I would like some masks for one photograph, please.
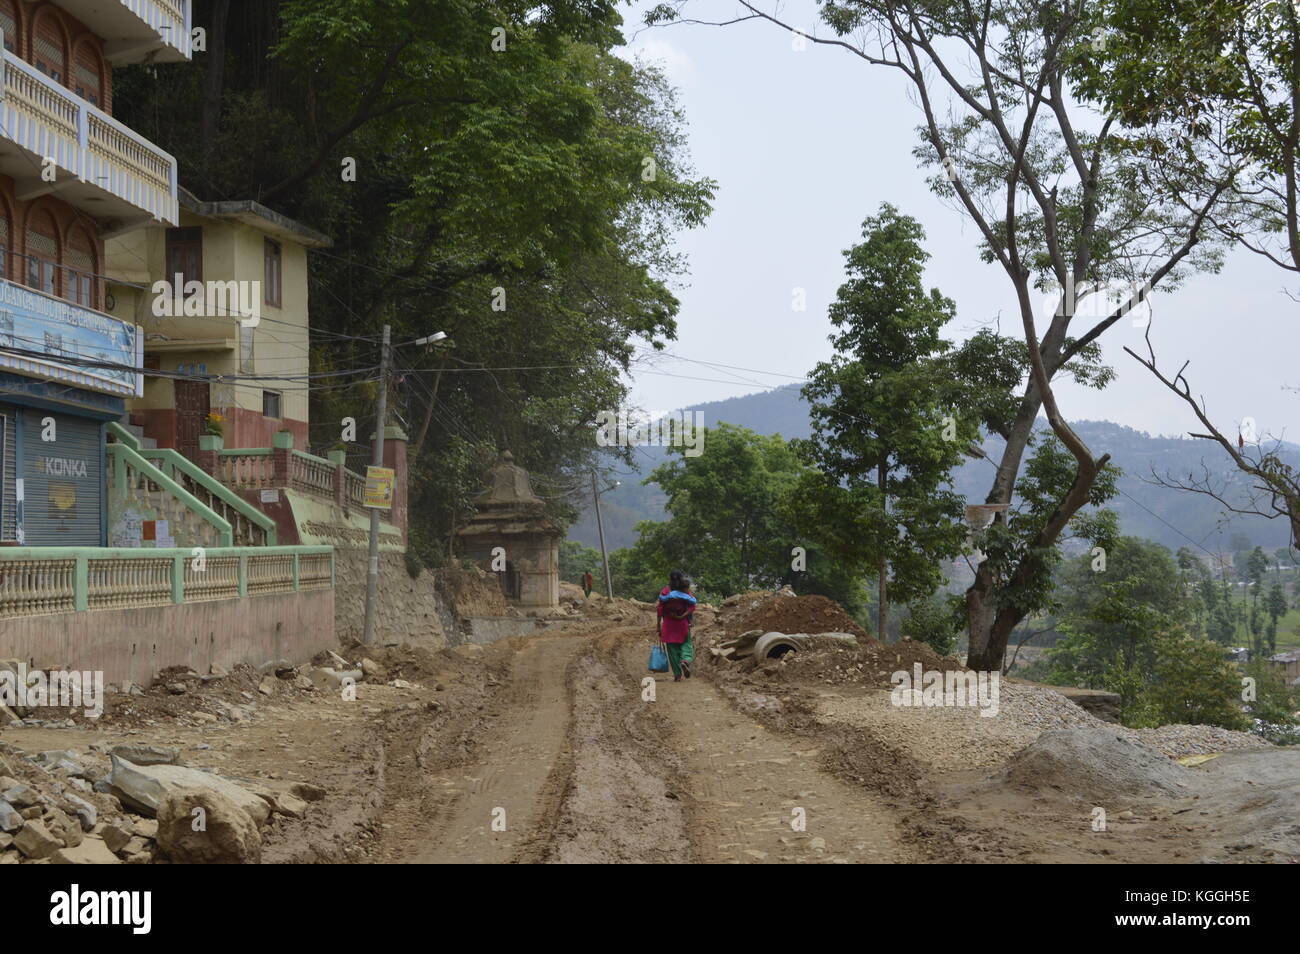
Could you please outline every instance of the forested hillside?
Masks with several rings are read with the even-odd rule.
[[[1225,520],[1224,507],[1208,497],[1152,485],[1152,472],[1185,477],[1189,471],[1200,472],[1203,460],[1218,480],[1240,482],[1232,465],[1216,447],[1193,438],[1157,437],[1107,421],[1079,421],[1073,425],[1089,445],[1111,453],[1114,461],[1124,472],[1118,484],[1120,492],[1109,504],[1119,515],[1124,533],[1154,541],[1171,548],[1200,545],[1211,551],[1228,550],[1230,534],[1243,533],[1256,545],[1274,549],[1291,542],[1286,522],[1236,514]],[[764,434],[779,434],[787,439],[807,437],[811,432],[806,405],[796,384],[770,391],[699,405],[708,427],[724,421]],[[642,447],[635,454],[638,472],[619,476],[620,486],[601,496],[607,545],[611,550],[631,545],[636,539],[635,524],[641,520],[664,520],[664,495],[654,484],[643,486],[641,481],[668,456],[663,447]],[[955,490],[975,503],[985,499],[993,469],[988,461],[969,459],[955,471]],[[570,530],[569,538],[594,547],[599,543],[594,515],[589,505]],[[1300,466],[1300,446],[1286,444],[1283,457]],[[1001,440],[993,436],[982,445],[994,460],[1001,448]]]

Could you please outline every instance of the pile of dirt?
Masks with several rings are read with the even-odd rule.
[[[494,576],[478,567],[467,568],[446,567],[436,573],[436,586],[457,617],[498,616],[518,615],[507,604],[500,584]]]
[[[297,678],[297,669],[281,669],[282,677],[245,664],[237,664],[229,673],[219,668],[209,675],[201,675],[185,667],[170,667],[160,671],[148,688],[133,685],[128,692],[113,691],[117,687],[107,687],[103,714],[96,720],[89,719],[79,710],[72,710],[69,720],[82,727],[100,730],[149,727],[174,719],[186,724],[241,722],[252,716],[258,704],[271,698],[303,697],[311,692],[310,684]],[[69,716],[68,710],[48,710],[54,712]],[[32,714],[39,718],[45,710],[38,710]]]
[[[1028,790],[1053,789],[1070,798],[1109,805],[1117,797],[1190,796],[1195,777],[1188,770],[1154,749],[1134,741],[1112,728],[1074,728],[1047,731],[1011,758],[1000,776],[1003,782]]]
[[[745,594],[730,598],[723,606],[733,611],[727,613],[724,619],[724,628],[728,636],[735,636],[751,630],[761,630],[765,632],[808,633],[848,632],[862,638],[868,637],[866,631],[834,601],[819,595],[795,596],[787,590],[780,593]]]
[[[856,648],[841,641],[813,641],[803,650],[788,654],[779,661],[773,660],[758,664],[764,671],[780,675],[785,681],[812,682],[836,686],[893,687],[892,675],[903,670],[912,676],[914,664],[919,663],[924,671],[963,671],[964,667],[956,657],[941,656],[926,644],[908,640],[890,644],[880,644],[869,637],[859,636],[860,647]]]
[[[486,678],[491,672],[499,676],[506,666],[499,661],[488,663],[481,658],[482,648],[473,645],[434,650],[405,643],[397,646],[368,646],[353,642],[341,648],[339,652],[355,668],[363,668],[362,659],[369,660],[382,667],[382,681],[402,680],[434,688],[448,682]]]

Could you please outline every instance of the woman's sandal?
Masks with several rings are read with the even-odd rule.
[[[681,665],[682,673],[688,680],[691,676],[690,667],[688,663],[683,662]]]

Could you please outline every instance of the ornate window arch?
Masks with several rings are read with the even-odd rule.
[[[16,54],[20,53],[21,39],[20,3],[16,0],[0,0],[0,28],[4,35],[3,39],[5,49]]]
[[[80,37],[74,44],[71,71],[71,87],[77,95],[94,105],[103,109],[106,101],[106,72],[102,55],[95,39],[88,35]]]
[[[7,198],[0,193],[0,279],[8,279],[14,262],[10,254],[14,250],[15,232],[14,218]],[[21,269],[13,269],[20,274]]]
[[[62,278],[64,297],[87,308],[96,308],[98,298],[98,254],[94,239],[83,224],[75,223],[69,226],[64,245]]]
[[[39,9],[32,21],[30,50],[32,60],[37,69],[66,86],[70,86],[68,64],[68,38],[62,22],[51,7],[47,6]]]
[[[50,295],[58,295],[58,274],[61,251],[61,243],[58,225],[51,211],[41,205],[28,211],[24,241],[26,256],[24,274],[26,284]]]

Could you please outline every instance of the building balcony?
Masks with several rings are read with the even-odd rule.
[[[3,83],[0,89],[0,170],[14,179],[17,199],[27,201],[51,193],[98,220],[110,220],[109,234],[154,220],[174,226],[178,220],[176,159],[7,50],[0,50],[3,55]]]
[[[142,329],[95,310],[7,280],[0,280],[0,370],[48,381],[55,381],[84,389],[124,397],[139,395],[143,376],[134,369],[142,367]]]
[[[141,62],[181,62],[191,59],[191,0],[52,0],[105,41],[104,56],[115,66]]]

